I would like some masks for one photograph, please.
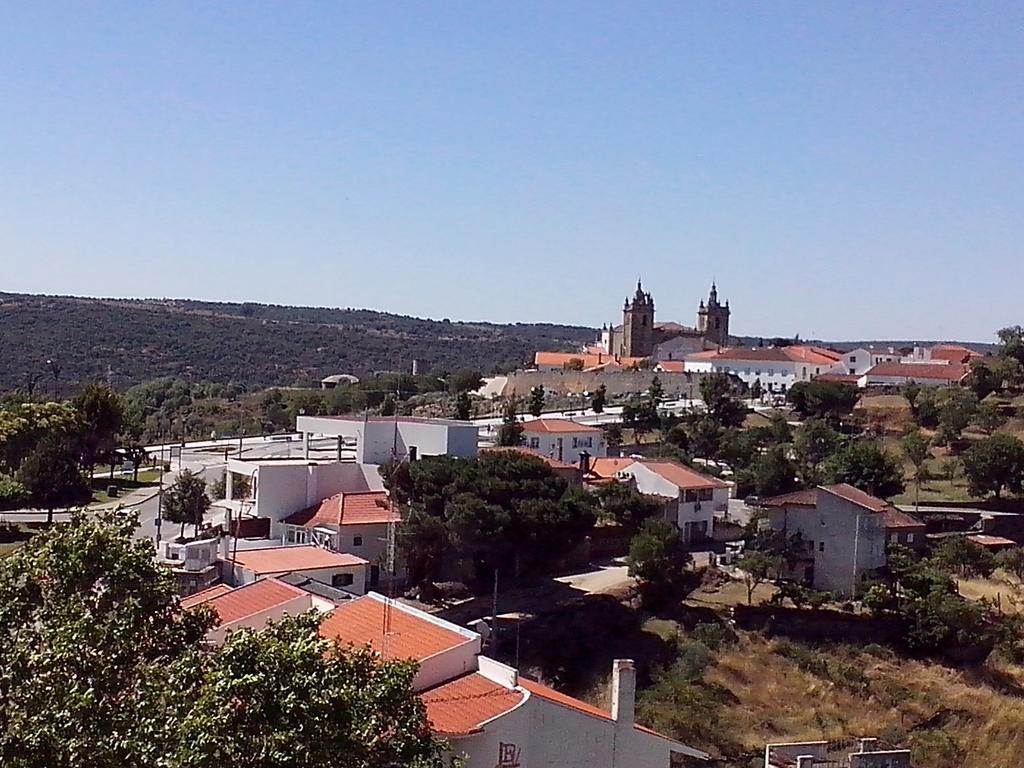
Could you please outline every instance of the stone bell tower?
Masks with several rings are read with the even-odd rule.
[[[698,312],[697,323],[697,329],[706,340],[718,346],[729,346],[729,326],[730,310],[728,301],[723,305],[719,303],[716,285],[713,281],[707,302],[701,301]]]
[[[648,357],[653,353],[654,343],[654,303],[650,293],[644,293],[640,280],[638,280],[637,287],[632,302],[627,298],[623,306],[622,342],[620,347],[617,351],[620,356],[631,357]]]

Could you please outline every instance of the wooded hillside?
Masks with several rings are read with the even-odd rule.
[[[594,338],[594,329],[544,324],[494,324],[428,320],[365,310],[220,303],[179,300],[123,300],[0,294],[0,391],[26,386],[28,372],[42,373],[36,389],[53,391],[54,381],[45,361],[54,359],[60,368],[57,386],[66,393],[83,380],[107,377],[109,365],[112,384],[118,388],[168,375],[200,382],[240,383],[247,388],[312,384],[328,374],[410,369],[413,359],[420,361],[420,370],[472,367],[487,373],[528,363],[536,349],[570,349]]]

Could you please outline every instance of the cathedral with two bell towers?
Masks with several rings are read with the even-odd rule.
[[[728,300],[723,304],[719,303],[717,287],[713,282],[707,301],[701,300],[697,314],[697,325],[693,328],[674,323],[655,323],[655,303],[650,292],[645,292],[639,279],[632,301],[628,297],[623,304],[621,325],[605,326],[602,333],[601,344],[607,352],[621,358],[651,358],[659,361],[677,359],[688,353],[728,346],[730,310]]]

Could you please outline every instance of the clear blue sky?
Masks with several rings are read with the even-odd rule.
[[[990,339],[995,329],[1024,318],[1024,5],[1013,3],[480,2],[20,3],[5,5],[0,38],[0,290],[116,296],[164,296],[374,308],[419,316],[596,324],[613,319],[639,274],[655,296],[660,319],[689,322],[712,277],[733,306],[734,332],[762,335]]]

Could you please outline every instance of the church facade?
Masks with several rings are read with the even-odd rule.
[[[652,295],[644,291],[639,280],[634,296],[625,300],[622,311],[622,324],[604,326],[598,346],[617,358],[649,358],[656,361],[681,360],[686,354],[728,346],[730,310],[728,301],[719,303],[717,287],[713,282],[707,301],[701,300],[697,313],[697,327],[687,327],[674,322],[660,323],[655,322],[655,307]]]

